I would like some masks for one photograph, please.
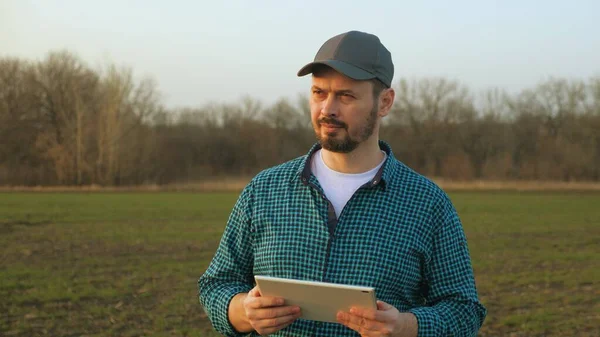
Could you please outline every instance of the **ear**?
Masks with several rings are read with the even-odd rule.
[[[379,97],[379,109],[378,114],[381,118],[387,116],[392,107],[394,103],[395,97],[395,92],[393,88],[389,88],[384,90],[383,90]]]

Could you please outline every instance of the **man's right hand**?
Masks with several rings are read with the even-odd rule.
[[[282,298],[270,297],[263,297],[258,287],[254,287],[248,294],[238,294],[231,304],[229,312],[231,322],[238,331],[243,332],[247,332],[254,330],[261,335],[266,335],[274,333],[286,327],[291,324],[301,315],[300,308],[296,306],[284,306],[284,301]],[[242,313],[244,317],[239,317]]]

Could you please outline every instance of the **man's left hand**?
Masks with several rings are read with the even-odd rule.
[[[381,336],[400,337],[416,337],[418,329],[416,317],[411,313],[401,313],[393,306],[382,301],[377,301],[377,310],[371,309],[353,308],[348,312],[339,312],[337,316],[338,322],[361,334],[364,337],[377,337]]]

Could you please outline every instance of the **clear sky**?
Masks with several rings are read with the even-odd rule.
[[[297,78],[296,71],[310,61],[323,42],[330,37],[348,30],[363,30],[378,35],[391,52],[396,69],[394,82],[403,77],[441,76],[459,80],[476,91],[496,86],[513,92],[531,86],[551,76],[586,79],[600,74],[600,0],[552,1],[513,0],[497,1],[415,1],[392,0],[380,1],[329,0],[325,1],[241,0],[232,1],[180,0],[161,1],[113,0],[82,1],[74,0],[0,0],[0,56],[13,56],[41,60],[50,50],[69,49],[94,67],[108,61],[132,67],[136,75],[154,77],[168,107],[201,105],[210,101],[227,102],[249,95],[268,104],[281,97],[295,98],[298,93],[308,92],[309,78]]]

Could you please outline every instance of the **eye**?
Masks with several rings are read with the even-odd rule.
[[[323,90],[317,89],[313,89],[312,91],[312,95],[313,97],[321,99],[322,98],[325,96],[325,92]]]
[[[349,93],[341,93],[339,96],[341,101],[345,103],[349,103],[355,100],[355,96]]]

